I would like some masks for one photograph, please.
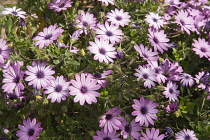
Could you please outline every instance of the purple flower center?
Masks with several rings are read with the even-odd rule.
[[[106,120],[110,120],[112,117],[112,115],[111,114],[107,114],[105,118]]]
[[[93,76],[96,78],[101,78],[102,77],[100,73],[95,73]]]
[[[45,38],[46,40],[51,38],[52,36],[52,34],[49,34],[45,36]]]
[[[155,37],[154,36],[153,40],[156,44],[159,43],[159,40]]]
[[[182,20],[180,20],[180,23],[183,25],[185,25],[185,22]]]
[[[187,75],[186,77],[185,75],[185,79],[189,79],[191,78]]]
[[[121,16],[117,16],[116,19],[117,20],[119,21],[123,19],[122,18]]]
[[[100,49],[99,50],[99,51],[101,54],[105,54],[106,52],[106,50],[102,48]]]
[[[34,132],[35,132],[34,129],[30,129],[28,132],[29,137],[30,136],[33,136]]]
[[[174,92],[173,89],[169,88],[169,93],[173,94],[172,93]]]
[[[125,128],[125,130],[128,134],[131,130],[131,129],[130,125],[126,125]]]
[[[148,74],[143,74],[143,78],[146,79],[148,79],[149,75],[148,77]]]
[[[88,26],[88,23],[84,21],[83,23],[83,27],[84,25],[85,27]]]
[[[16,11],[12,11],[11,13],[16,16],[18,13]]]
[[[44,73],[41,71],[40,71],[36,74],[37,78],[43,78],[44,77]]]
[[[155,70],[155,73],[159,74],[160,72],[160,71],[157,67]]]
[[[108,36],[112,36],[113,35],[111,31],[107,31],[106,34]]]
[[[19,97],[16,96],[18,95],[14,95],[14,94],[10,96],[9,99],[13,100]]]
[[[147,113],[147,108],[146,107],[142,107],[140,111],[143,115]]]
[[[191,139],[189,135],[186,135],[185,138],[185,140],[190,140]]]
[[[88,91],[87,88],[88,87],[82,86],[80,90],[82,93],[86,93]]]
[[[62,88],[62,86],[58,85],[55,87],[55,91],[57,92],[61,92]]]
[[[155,18],[151,19],[155,22],[157,22],[159,20]]]
[[[17,84],[18,83],[20,82],[20,79],[18,75],[17,77],[13,79],[13,82]]]
[[[103,138],[103,140],[110,140],[112,139],[108,137],[104,137],[106,138]]]
[[[62,8],[66,5],[63,3],[59,5],[59,8]]]
[[[201,48],[200,50],[203,52],[206,52],[206,48],[202,47]]]
[[[2,53],[2,49],[0,47],[0,55]]]

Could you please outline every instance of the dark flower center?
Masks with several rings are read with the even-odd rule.
[[[160,71],[157,67],[155,70],[155,74],[156,72],[157,74],[161,72]]]
[[[189,79],[191,78],[187,75],[186,77],[185,75],[185,79]]]
[[[20,79],[18,75],[14,80],[13,78],[13,82],[16,83],[16,84],[20,82]]]
[[[100,49],[99,50],[99,51],[101,54],[105,54],[106,52],[106,50],[102,48]]]
[[[153,40],[156,44],[159,43],[159,40],[155,37],[154,36]]]
[[[120,21],[121,19],[122,21],[122,17],[118,16],[117,15],[116,20]]]
[[[12,11],[11,13],[16,16],[18,13],[16,11]]]
[[[206,52],[206,50],[203,46],[200,50],[203,52]]]
[[[155,18],[153,18],[153,21],[155,22],[159,21]]]
[[[103,140],[110,140],[112,139],[108,137],[104,137],[106,138],[103,138]]]
[[[37,78],[43,78],[44,77],[44,73],[41,71],[40,71],[36,74]]]
[[[148,79],[149,75],[148,77],[148,74],[143,74],[143,78],[146,79]]]
[[[57,92],[61,92],[62,88],[62,86],[58,85],[55,87],[55,91]]]
[[[87,88],[87,87],[82,86],[80,90],[82,93],[86,93],[88,91]]]
[[[108,120],[109,120],[113,117],[112,116],[111,114],[107,114],[105,119]]]
[[[186,135],[185,138],[185,140],[190,140],[191,139],[189,135]]]
[[[113,35],[112,32],[108,31],[106,33],[107,36],[112,36]]]
[[[96,72],[93,76],[96,78],[101,78],[101,74],[97,73]]]
[[[87,22],[83,22],[83,26],[88,26],[88,23]]]
[[[34,132],[35,132],[34,129],[30,129],[28,132],[29,137],[30,136],[33,136]]]
[[[141,110],[140,110],[143,115],[147,113],[147,108],[146,107],[142,107]]]
[[[125,127],[125,131],[129,133],[131,130],[131,129],[130,125],[126,125]]]
[[[16,96],[18,95],[14,95],[14,94],[10,96],[9,99],[13,100],[19,97]]]
[[[52,36],[52,34],[48,34],[50,35],[46,35],[45,38],[46,39],[50,39]]]
[[[2,49],[0,47],[0,55],[2,53]]]
[[[185,22],[182,20],[180,20],[180,23],[183,25],[185,25]]]
[[[169,93],[173,94],[172,93],[174,92],[173,89],[170,88],[169,91]]]
[[[62,8],[66,5],[63,3],[59,5],[59,8]]]

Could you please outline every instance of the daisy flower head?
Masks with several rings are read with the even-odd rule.
[[[66,96],[69,96],[69,92],[68,87],[69,89],[70,82],[66,82],[66,80],[62,75],[55,78],[57,79],[54,80],[50,80],[50,84],[51,83],[48,87],[46,91],[43,93],[48,94],[49,94],[47,98],[47,99],[51,99],[51,101],[53,104],[56,100],[59,104],[61,101],[62,100],[66,100]]]
[[[97,21],[93,14],[87,13],[86,13],[83,11],[80,12],[82,13],[78,15],[76,21],[75,21],[77,24],[78,28],[82,29],[86,35],[88,34],[88,30],[92,29],[96,30],[95,29],[97,25],[97,23],[96,25]]]
[[[118,107],[113,107],[115,108],[110,109],[108,112],[103,115],[99,122],[100,123],[99,127],[103,127],[104,131],[104,133],[109,133],[107,132],[111,133],[116,132],[114,131],[119,130],[122,125],[122,121],[125,119],[121,117],[117,117],[122,111],[123,110],[119,110]]]
[[[114,5],[114,0],[97,0],[100,1],[103,3],[107,6],[108,6],[110,2],[111,5]]]
[[[177,83],[172,83],[170,80],[167,84],[167,87],[164,87],[164,91],[165,90],[163,93],[167,99],[168,97],[170,101],[174,101],[174,102],[179,99],[176,97],[179,96],[178,92],[179,94],[179,90],[177,90],[178,86],[178,85],[175,84]]]
[[[48,5],[49,9],[54,9],[54,12],[59,12],[63,10],[67,10],[68,7],[72,7],[72,5],[70,4],[74,3],[70,0],[55,0],[52,2],[48,2]]]
[[[153,46],[155,51],[157,51],[157,50],[161,52],[163,55],[164,50],[168,51],[166,50],[168,50],[167,46],[168,48],[168,43],[166,43],[170,41],[167,37],[166,39],[166,34],[164,34],[164,30],[158,31],[159,30],[154,30],[150,28],[149,31],[148,37],[149,37],[148,39],[151,44],[151,46]]]
[[[4,12],[3,10],[1,14],[7,15],[8,14],[12,14],[13,15],[21,18],[25,18],[26,12],[20,10],[22,9],[20,8],[17,9],[16,6],[11,7],[13,8],[5,8]]]
[[[6,39],[5,41],[2,37],[0,40],[0,63],[4,64],[2,63],[4,63],[5,59],[8,59],[10,54],[12,51],[13,50],[9,49],[6,43]]]
[[[117,10],[119,9],[114,9],[116,10],[111,10],[111,12],[107,13],[106,17],[109,19],[106,21],[109,21],[113,24],[118,25],[124,27],[124,25],[129,25],[127,24],[131,21],[130,20],[129,18],[132,16],[128,15],[128,12],[124,12],[124,11],[123,9]]]
[[[156,80],[156,75],[154,69],[153,69],[150,67],[148,67],[144,66],[144,67],[139,65],[139,69],[134,69],[138,72],[134,74],[134,75],[138,77],[137,80],[138,82],[141,78],[144,82],[144,87],[152,88],[150,87],[154,86],[155,86],[154,80],[155,82]]]
[[[140,123],[136,123],[135,120],[133,120],[129,123],[130,122],[126,122],[125,118],[122,122],[122,124],[121,131],[122,129],[121,134],[125,140],[126,139],[130,136],[131,138],[131,140],[138,139],[139,139],[140,135],[140,133],[136,131],[140,131],[142,129],[139,124]]]
[[[75,102],[80,102],[80,105],[84,105],[85,101],[89,104],[92,104],[92,102],[96,103],[97,101],[96,97],[99,97],[100,95],[101,94],[95,91],[96,90],[100,89],[101,86],[98,83],[97,85],[97,80],[91,78],[91,76],[92,75],[83,73],[79,76],[80,75],[76,74],[76,80],[71,80],[72,87],[71,85],[69,88],[70,92],[70,96],[71,95],[75,96],[74,101]]]
[[[184,73],[180,76],[181,78],[181,82],[182,86],[191,86],[189,87],[193,86],[194,82],[194,79],[190,74]]]
[[[197,136],[195,135],[193,130],[185,129],[182,130],[184,131],[179,131],[175,137],[176,140],[199,140],[195,137]]]
[[[152,52],[152,49],[150,49],[146,46],[145,46],[142,44],[139,45],[141,46],[135,45],[134,46],[135,50],[139,52],[141,57],[145,60],[148,61],[154,61],[158,60],[159,57],[155,55],[159,54],[157,53],[159,52]]]
[[[57,24],[53,24],[55,25],[50,25],[50,26],[43,29],[43,32],[39,32],[37,36],[34,39],[33,37],[33,41],[38,41],[36,42],[35,42],[34,46],[35,46],[39,45],[39,49],[41,49],[45,46],[49,46],[49,44],[52,44],[54,40],[57,40],[57,37],[61,35],[61,34],[64,30],[63,31],[62,27],[60,27],[56,29]]]
[[[120,27],[117,25],[115,25],[111,23],[111,24],[110,26],[107,20],[105,23],[106,24],[98,24],[98,28],[100,29],[96,29],[97,38],[103,38],[104,40],[108,40],[113,44],[115,44],[116,41],[117,43],[121,41],[122,37],[121,35],[124,35],[122,31],[122,30],[117,29]]]
[[[165,136],[165,134],[163,134],[159,135],[159,129],[152,128],[151,131],[147,128],[146,130],[146,134],[143,132],[141,133],[143,137],[140,137],[140,140],[163,140],[163,139]]]
[[[26,76],[27,74],[28,76],[24,79],[27,81],[29,81],[28,85],[33,85],[33,87],[37,89],[46,88],[51,84],[50,81],[51,80],[55,80],[55,79],[52,75],[56,72],[50,69],[52,69],[52,66],[46,66],[46,62],[44,62],[38,61],[37,64],[34,60],[32,63],[32,66],[27,66],[25,67],[29,70],[25,71]]]
[[[16,136],[20,138],[17,140],[37,140],[37,136],[41,135],[39,134],[41,130],[42,132],[43,128],[40,127],[41,123],[39,122],[40,123],[36,123],[36,118],[34,118],[31,122],[31,120],[29,117],[27,120],[23,120],[23,125],[18,125],[18,128],[21,129],[16,132]]]
[[[97,39],[99,38],[95,38],[95,42],[90,41],[89,44],[92,45],[87,48],[89,49],[91,53],[95,54],[94,56],[94,60],[98,60],[100,63],[104,62],[108,64],[109,62],[113,63],[114,62],[112,58],[116,58],[117,52],[114,50],[117,48],[113,47],[113,44],[109,44],[109,41],[107,40],[102,39],[104,38]]]
[[[198,40],[195,40],[194,38],[194,43],[191,43],[193,44],[191,45],[195,47],[191,50],[195,51],[196,54],[199,55],[200,58],[204,57],[209,58],[210,56],[210,46],[206,40],[205,42],[205,39],[198,38]]]
[[[135,122],[139,122],[140,126],[144,125],[144,123],[147,128],[150,124],[154,125],[154,123],[153,119],[156,120],[158,119],[156,115],[159,111],[156,109],[155,109],[158,105],[158,103],[152,103],[154,102],[150,100],[146,98],[146,99],[143,97],[141,97],[139,101],[135,99],[133,100],[135,104],[132,105],[132,107],[136,110],[132,112],[132,116],[138,116],[135,118]]]
[[[160,29],[158,28],[163,27],[164,21],[162,18],[163,17],[161,17],[156,13],[152,12],[148,12],[150,13],[146,15],[146,19],[145,20],[149,25],[150,27],[154,27],[156,29]]]
[[[169,102],[169,105],[168,103],[167,107],[162,106],[166,111],[168,113],[172,113],[178,110],[178,103],[177,102],[173,103]]]
[[[105,79],[107,75],[111,74],[113,71],[111,70],[107,70],[109,71],[106,71],[103,73],[102,74],[98,73],[94,73],[92,76],[92,78],[96,79],[98,84],[102,85],[100,86],[102,87],[106,87],[106,83],[107,84],[109,83],[105,80],[103,79]]]
[[[105,133],[103,129],[100,131],[96,131],[97,136],[93,136],[93,139],[96,140],[122,140],[119,138],[120,134],[117,134],[116,136],[116,131],[114,131],[111,133],[109,132]]]

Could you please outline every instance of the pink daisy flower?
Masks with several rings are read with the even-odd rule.
[[[190,75],[186,73],[184,73],[179,77],[181,78],[181,82],[182,86],[191,86],[189,87],[193,86],[194,82],[194,78]]]
[[[163,27],[164,21],[162,18],[163,17],[161,17],[156,13],[152,12],[148,12],[150,13],[146,15],[146,19],[145,20],[149,25],[150,27],[154,27],[156,29],[160,29],[158,28]]]
[[[147,128],[146,130],[146,134],[143,132],[141,133],[143,137],[140,137],[140,140],[163,140],[163,139],[165,136],[165,134],[163,134],[159,135],[159,129],[152,128],[151,131]]]
[[[168,43],[166,43],[170,41],[167,37],[166,39],[166,34],[164,34],[164,30],[159,31],[155,30],[149,29],[149,34],[146,34],[150,37],[148,39],[151,44],[151,46],[153,46],[155,51],[159,50],[162,54],[163,53],[165,49],[166,51],[168,50],[167,45],[168,47]]]
[[[21,137],[17,140],[37,140],[37,136],[41,135],[39,134],[41,130],[42,132],[43,128],[40,127],[41,123],[39,122],[40,123],[36,123],[36,118],[34,118],[31,122],[31,120],[29,117],[27,120],[23,120],[23,124],[25,125],[18,125],[18,128],[21,129],[17,131],[16,134],[17,137]]]
[[[66,80],[62,75],[60,76],[59,76],[54,80],[49,81],[52,83],[47,87],[47,90],[43,93],[48,94],[49,94],[47,98],[47,99],[51,99],[51,101],[53,104],[56,100],[59,104],[61,101],[62,100],[66,100],[66,96],[69,96],[69,92],[68,90],[70,83],[71,82],[66,82]]]
[[[162,104],[162,106],[166,111],[168,113],[172,113],[178,110],[178,105],[180,105],[176,102],[174,103],[168,102],[170,103],[166,106],[168,107],[164,107]]]
[[[209,46],[208,42],[205,41],[205,39],[198,38],[198,40],[195,40],[194,38],[194,43],[192,43],[192,46],[194,46],[193,51],[195,51],[196,54],[199,55],[200,58],[205,57],[207,58],[210,57],[210,44]]]
[[[70,4],[74,3],[70,0],[55,0],[52,2],[48,2],[49,8],[50,9],[54,9],[54,12],[59,12],[63,10],[67,10],[68,7],[72,7],[72,5]]]
[[[87,48],[89,49],[91,53],[95,54],[94,59],[94,60],[98,60],[100,63],[104,62],[108,64],[110,62],[114,62],[112,58],[116,58],[117,52],[115,52],[116,47],[113,47],[113,44],[109,44],[109,41],[107,40],[105,40],[101,38],[100,39],[96,38],[95,37],[95,42],[90,41],[89,44],[92,45]]]
[[[111,5],[114,5],[114,0],[97,0],[100,1],[103,3],[107,6],[108,6],[110,2]]]
[[[177,86],[176,83],[172,83],[170,80],[167,84],[167,87],[164,87],[164,91],[165,90],[163,93],[167,99],[168,97],[170,101],[174,101],[174,102],[179,99],[176,97],[179,96],[178,92],[179,94],[179,90],[175,90],[178,88],[178,84]]]
[[[52,69],[52,66],[46,66],[46,62],[42,62],[38,61],[38,63],[37,63],[33,61],[32,64],[32,66],[26,66],[26,67],[28,70],[24,72],[29,76],[24,79],[27,81],[29,81],[28,85],[33,85],[33,87],[37,89],[46,88],[51,84],[50,81],[50,80],[54,80],[55,79],[52,75],[56,72],[50,69]]]
[[[45,46],[49,46],[49,44],[52,44],[54,40],[57,40],[57,37],[61,35],[61,34],[64,30],[63,31],[62,27],[60,27],[56,29],[57,24],[53,24],[55,25],[51,25],[47,28],[45,28],[44,27],[43,32],[38,33],[38,35],[34,38],[33,39],[34,41],[38,41],[34,44],[35,46],[39,45],[39,49],[41,49]]]
[[[111,74],[113,71],[111,70],[107,70],[109,71],[106,71],[103,73],[102,74],[98,73],[94,73],[92,76],[92,78],[97,80],[97,83],[101,85],[101,87],[106,87],[106,83],[107,84],[109,83],[105,80],[103,79],[105,79],[107,75]]]
[[[21,8],[16,9],[16,6],[11,7],[13,8],[5,8],[4,12],[3,10],[1,14],[8,15],[6,14],[11,14],[15,16],[17,16],[21,18],[25,18],[26,12],[22,11],[21,10],[20,12]]]
[[[98,24],[99,29],[96,29],[96,34],[99,34],[95,37],[99,38],[103,38],[104,40],[108,40],[113,44],[115,44],[115,42],[120,42],[122,38],[121,34],[122,35],[124,35],[122,31],[122,30],[117,29],[120,27],[118,26],[113,24],[109,25],[109,24],[106,20],[105,25],[101,24]]]
[[[111,133],[109,132],[105,133],[103,129],[100,131],[96,131],[97,136],[93,136],[93,139],[96,140],[122,140],[119,138],[120,134],[117,134],[116,136],[116,131],[114,131]]]
[[[129,17],[130,19],[130,15],[128,15],[128,12],[124,12],[124,10],[122,9],[119,10],[117,9],[113,10],[110,11],[112,12],[107,13],[106,17],[109,19],[106,21],[109,21],[113,24],[124,27],[124,25],[128,25],[129,21],[130,23]]]
[[[201,72],[200,72],[196,75],[194,76],[196,77],[195,80],[198,85],[199,83],[198,88],[205,89],[206,89],[206,85],[203,83],[201,82],[204,82],[209,79],[209,76],[205,76],[207,75],[207,73],[203,71]]]
[[[0,63],[4,64],[2,63],[4,63],[5,59],[8,59],[10,54],[12,51],[13,50],[9,49],[6,43],[6,39],[5,41],[2,37],[0,40]]]
[[[196,138],[196,134],[195,136],[194,131],[187,129],[183,129],[183,131],[179,131],[175,137],[176,140],[199,140]]]
[[[122,121],[125,120],[121,117],[115,117],[118,116],[122,111],[123,110],[119,110],[118,107],[115,107],[111,109],[106,113],[104,114],[99,122],[100,123],[99,127],[103,127],[104,129],[104,133],[109,133],[107,132],[112,133],[116,131],[114,130],[119,130],[122,125]]]
[[[101,94],[95,91],[96,90],[100,89],[101,86],[98,83],[97,85],[97,80],[93,79],[92,79],[90,74],[86,75],[83,72],[80,76],[76,74],[76,80],[71,80],[72,86],[69,87],[70,93],[70,95],[75,95],[74,102],[80,102],[80,105],[84,105],[85,101],[89,104],[92,104],[92,102],[96,103],[97,101],[96,97],[99,97],[100,95]]]
[[[150,124],[154,125],[154,121],[152,119],[158,120],[156,119],[158,119],[156,115],[159,111],[156,109],[154,108],[158,106],[158,103],[152,103],[154,102],[148,99],[144,99],[146,98],[142,97],[141,96],[140,101],[139,101],[135,99],[133,100],[135,104],[132,105],[132,107],[136,110],[132,112],[133,117],[134,116],[138,116],[135,118],[135,122],[139,122],[140,126],[144,125],[144,123],[147,128],[149,125]]]
[[[155,86],[154,80],[155,82],[156,80],[156,75],[154,70],[150,67],[143,67],[139,65],[139,69],[135,69],[138,73],[133,74],[138,77],[137,80],[138,81],[141,79],[145,80],[144,81],[144,86],[150,88],[153,86]]]

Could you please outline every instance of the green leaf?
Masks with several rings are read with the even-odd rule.
[[[6,26],[7,28],[7,32],[10,33],[12,28],[12,23],[13,23],[11,18],[10,17],[7,21]]]

